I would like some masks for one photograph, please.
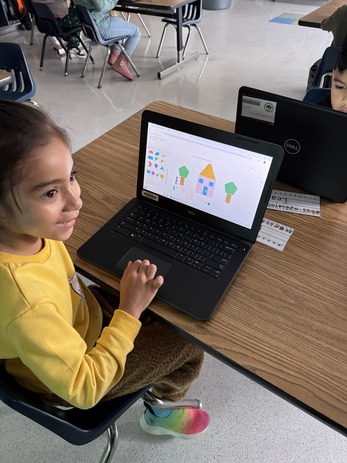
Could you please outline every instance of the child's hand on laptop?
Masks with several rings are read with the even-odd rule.
[[[156,265],[150,263],[147,259],[142,260],[137,260],[134,262],[129,262],[125,270],[120,283],[120,300],[119,309],[120,309],[139,319],[142,313],[148,306],[156,294],[158,290],[162,285],[164,281],[162,276],[155,277],[157,269]]]

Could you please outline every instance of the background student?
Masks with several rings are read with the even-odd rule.
[[[100,32],[101,36],[105,39],[124,35],[129,37],[125,42],[124,48],[130,57],[141,38],[141,32],[139,27],[117,16],[111,14],[118,2],[118,0],[75,0],[75,4],[85,6],[90,12]],[[120,74],[129,80],[133,80],[134,77],[128,68],[128,59],[120,53],[120,49],[116,43],[112,49],[108,62],[116,72]]]
[[[336,10],[331,16],[324,19],[321,24],[321,29],[325,31],[332,32],[333,36],[332,46],[341,47],[343,46],[345,38],[347,34],[347,5],[343,5]],[[312,65],[310,69],[309,74],[307,85],[307,90],[311,87],[319,65],[321,61],[321,58]]]
[[[327,93],[324,97],[316,102],[316,104],[334,109],[343,112],[347,113],[347,47],[344,46],[338,56],[336,65],[332,73],[331,91]]]

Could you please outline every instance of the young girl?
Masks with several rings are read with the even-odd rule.
[[[75,168],[66,133],[58,127],[41,111],[29,105],[0,101],[0,311],[0,361],[19,383],[56,405],[68,405],[86,409],[103,400],[126,394],[152,383],[152,392],[159,398],[176,401],[183,398],[194,380],[198,377],[203,360],[203,352],[163,325],[151,320],[142,323],[138,320],[164,282],[162,276],[156,276],[156,267],[147,260],[129,262],[121,281],[119,299],[96,286],[87,287],[78,278],[63,242],[70,237],[82,206],[81,193],[75,174]],[[167,411],[148,409],[140,419],[141,426],[149,433],[189,437],[200,434],[209,426],[209,416],[205,411],[196,409],[182,409]]]
[[[141,32],[138,26],[135,25],[114,14],[113,10],[117,4],[119,0],[74,0],[75,5],[80,5],[85,7],[90,11],[92,16],[101,35],[105,39],[110,39],[119,36],[128,36],[125,42],[124,47],[128,54],[128,55],[132,55],[141,38]],[[112,48],[111,53],[108,60],[108,64],[118,73],[130,81],[134,79],[134,77],[128,68],[128,61],[126,57],[121,54],[119,46],[116,43]]]

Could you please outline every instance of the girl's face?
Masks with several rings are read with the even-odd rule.
[[[75,177],[74,164],[69,148],[59,138],[53,138],[49,144],[36,150],[24,161],[15,173],[15,184],[13,188],[13,194],[9,190],[4,204],[0,206],[1,225],[0,230],[0,249],[19,254],[32,254],[39,251],[42,245],[42,238],[64,241],[71,236],[75,222],[82,206],[81,193],[79,185]]]

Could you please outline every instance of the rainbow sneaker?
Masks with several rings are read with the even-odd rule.
[[[210,418],[207,412],[201,409],[190,408],[172,409],[167,417],[158,417],[152,413],[148,408],[140,419],[140,425],[145,432],[155,435],[170,435],[175,437],[188,438],[193,438],[205,432],[209,426]]]

